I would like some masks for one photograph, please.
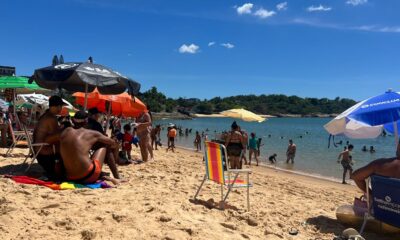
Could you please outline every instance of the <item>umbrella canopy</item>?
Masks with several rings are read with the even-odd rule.
[[[375,126],[371,126],[366,124],[349,118],[349,114],[362,105],[363,101],[351,107],[336,117],[326,124],[325,123],[324,127],[330,134],[335,135],[344,135],[350,138],[360,139],[369,138],[376,138],[382,133],[383,129],[383,125]]]
[[[4,112],[6,112],[8,109],[10,104],[6,101],[2,99],[0,99],[0,109]]]
[[[254,121],[261,122],[265,121],[266,119],[254,113],[244,109],[232,109],[228,110],[221,112],[222,115],[233,118],[237,118],[242,120],[250,122]]]
[[[36,92],[46,90],[40,87],[35,83],[32,84],[28,83],[29,79],[25,77],[11,76],[1,76],[0,79],[0,89],[18,89],[17,93],[18,92]]]
[[[140,115],[143,111],[147,111],[146,105],[137,98],[130,96],[127,92],[117,95],[106,95],[100,94],[96,89],[87,95],[87,107],[90,108],[96,107],[99,111],[104,112],[108,112],[108,103],[111,104],[111,109],[110,113],[115,116],[122,115],[128,117],[136,117]],[[82,106],[84,105],[85,93],[79,92],[73,94],[76,100],[76,103]]]
[[[21,107],[32,108],[38,105],[43,106],[41,107],[47,108],[49,104],[49,97],[42,94],[19,94],[16,99],[15,103],[17,107]],[[68,109],[73,110],[74,108],[71,103],[70,103],[64,99],[63,98],[63,102],[67,105],[63,106]]]
[[[49,66],[44,68],[36,69],[30,81],[34,81],[43,88],[52,89],[62,88],[74,92],[92,92],[97,87],[100,93],[105,94],[119,94],[127,91],[133,95],[137,95],[140,89],[140,84],[133,80],[107,67],[98,64],[88,63],[89,62],[79,63],[71,62],[69,63],[64,63],[53,66]]]

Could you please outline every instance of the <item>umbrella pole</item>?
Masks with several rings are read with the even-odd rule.
[[[394,128],[395,140],[395,145],[396,143],[395,147],[396,145],[396,149],[399,143],[398,129],[397,125],[397,121],[396,121],[392,124],[394,124]]]
[[[85,112],[87,108],[87,104],[88,92],[88,85],[86,82],[85,87],[85,93],[84,108]]]
[[[15,118],[16,114],[16,108],[15,104],[16,94],[16,89],[13,89],[13,113]]]
[[[111,102],[109,102],[108,107],[106,122],[105,132],[108,130],[110,117],[111,115]]]

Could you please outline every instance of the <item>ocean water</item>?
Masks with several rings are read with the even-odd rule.
[[[342,145],[333,146],[332,141],[328,149],[329,135],[322,126],[332,119],[326,118],[271,118],[262,123],[245,122],[236,120],[239,125],[250,134],[252,132],[256,133],[256,137],[262,137],[261,155],[260,159],[264,164],[268,164],[268,156],[274,153],[277,153],[277,167],[329,178],[341,179],[342,173],[342,165],[337,163],[337,158],[339,154],[343,149],[347,141],[354,145],[353,156],[355,163],[353,168],[356,169],[378,158],[395,156],[395,141],[393,136],[383,136],[373,139],[366,139],[358,140],[335,136],[335,142],[343,141]],[[192,120],[172,120],[168,119],[156,121],[155,124],[160,124],[164,127],[160,137],[165,147],[167,142],[166,131],[168,123],[173,123],[183,128],[193,129],[189,136],[177,136],[176,145],[188,148],[194,148],[194,140],[196,131],[207,134],[209,139],[215,138],[215,135],[225,130],[229,130],[234,119],[228,118],[196,118]],[[286,164],[286,151],[289,139],[292,139],[297,146],[297,152],[294,164]],[[361,150],[365,144],[369,150],[369,146],[374,146],[376,153],[364,152]],[[253,158],[252,164],[256,162]]]

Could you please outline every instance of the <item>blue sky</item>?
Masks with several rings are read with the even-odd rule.
[[[45,0],[28,1],[20,0],[1,0],[2,27],[0,65],[9,65],[17,67],[17,75],[31,75],[35,69],[49,65],[54,54],[63,54],[65,61],[84,61],[91,55],[97,63],[108,66],[140,82],[144,91],[154,86],[170,97],[190,97],[205,98],[220,97],[242,94],[276,94],[297,95],[303,97],[346,97],[358,100],[382,93],[389,88],[400,91],[400,14],[400,1],[394,0],[318,0],[257,1],[211,0],[171,0],[167,1],[155,0],[71,0],[67,1]]]

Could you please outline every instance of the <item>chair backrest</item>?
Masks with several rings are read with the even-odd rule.
[[[12,142],[15,143],[16,141],[16,139],[13,127],[10,119],[6,120],[8,121],[9,133],[10,131]]]
[[[206,168],[206,172],[208,179],[220,184],[225,184],[224,168],[225,169],[226,169],[225,156],[227,156],[226,153],[226,149],[224,145],[218,143],[206,141],[205,144],[205,154],[204,156]]]
[[[396,179],[374,175],[371,176],[372,198],[372,202],[373,214],[374,218],[388,224],[398,227],[400,227],[400,179]]]

